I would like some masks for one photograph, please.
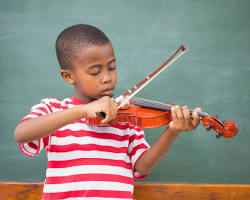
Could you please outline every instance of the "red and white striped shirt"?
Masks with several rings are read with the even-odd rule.
[[[21,151],[27,155],[32,157],[39,153],[44,147],[47,152],[48,161],[43,194],[43,200],[70,199],[93,199],[106,200],[129,199],[133,199],[133,193],[134,185],[133,178],[140,179],[145,177],[135,171],[134,167],[137,161],[140,157],[149,147],[148,143],[145,140],[143,130],[137,127],[134,127],[129,124],[122,124],[95,126],[88,126],[84,118],[75,122],[65,126],[52,133],[51,135],[29,143],[20,144]],[[30,113],[20,122],[51,113],[74,107],[76,105],[85,104],[73,96],[62,100],[54,98],[48,98],[41,101],[41,103],[32,107]]]

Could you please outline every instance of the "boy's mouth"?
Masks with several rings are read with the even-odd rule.
[[[105,96],[112,96],[113,92],[113,88],[110,87],[102,91],[102,94]]]

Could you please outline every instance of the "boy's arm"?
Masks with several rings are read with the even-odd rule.
[[[16,128],[14,134],[15,140],[19,143],[26,143],[47,136],[55,131],[60,128],[68,124],[83,118],[93,117],[95,113],[105,112],[106,116],[102,123],[106,123],[115,118],[117,110],[117,105],[113,100],[106,96],[99,99],[90,103],[76,106],[72,108],[52,113],[45,115],[32,119],[21,122]]]
[[[150,173],[152,170],[168,152],[172,145],[173,144],[180,133],[186,131],[190,131],[198,127],[200,121],[200,117],[195,113],[201,111],[200,107],[194,110],[197,112],[194,112],[191,117],[189,110],[187,106],[184,106],[182,110],[179,106],[176,106],[172,108],[171,112],[173,120],[171,121],[169,125],[164,131],[152,147],[148,150],[140,157],[135,166],[135,170],[141,174],[141,175],[145,175]]]

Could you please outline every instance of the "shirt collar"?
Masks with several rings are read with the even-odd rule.
[[[74,105],[75,103],[75,105],[86,104],[77,98],[78,97],[73,96],[72,95],[71,99]]]

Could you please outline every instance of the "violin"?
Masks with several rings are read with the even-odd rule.
[[[152,128],[161,127],[169,124],[172,120],[171,113],[171,108],[176,105],[170,104],[153,101],[139,98],[135,98],[130,101],[130,103],[118,109],[116,118],[111,121],[110,124],[121,123],[129,123],[132,125],[143,128]],[[216,138],[220,138],[221,136],[227,138],[232,138],[237,134],[238,130],[237,124],[233,120],[222,122],[215,116],[210,115],[204,112],[197,112],[198,116],[200,116],[203,123],[203,125],[206,129],[208,131],[212,129],[216,132]],[[94,118],[88,118],[88,125],[96,125],[101,124],[102,117],[100,115]],[[193,110],[190,110],[190,114],[192,115]]]
[[[171,109],[175,104],[163,103],[159,102],[140,98],[132,98],[137,93],[159,74],[169,66],[183,54],[187,49],[182,45],[177,50],[166,62],[143,80],[139,83],[115,99],[115,102],[119,104],[117,113],[116,118],[111,121],[110,124],[121,123],[129,123],[132,125],[143,128],[154,128],[163,126],[168,125],[172,120]],[[224,137],[227,138],[231,138],[235,136],[238,132],[238,128],[236,123],[232,120],[224,122],[220,121],[216,116],[210,115],[205,112],[196,112],[201,119],[206,130],[214,130],[216,133],[216,138]],[[105,118],[105,113],[98,113],[96,117],[86,119],[89,125],[100,125],[103,118]],[[194,110],[190,110],[191,116]],[[181,50],[182,52],[178,54]],[[133,90],[135,92],[132,94]]]

